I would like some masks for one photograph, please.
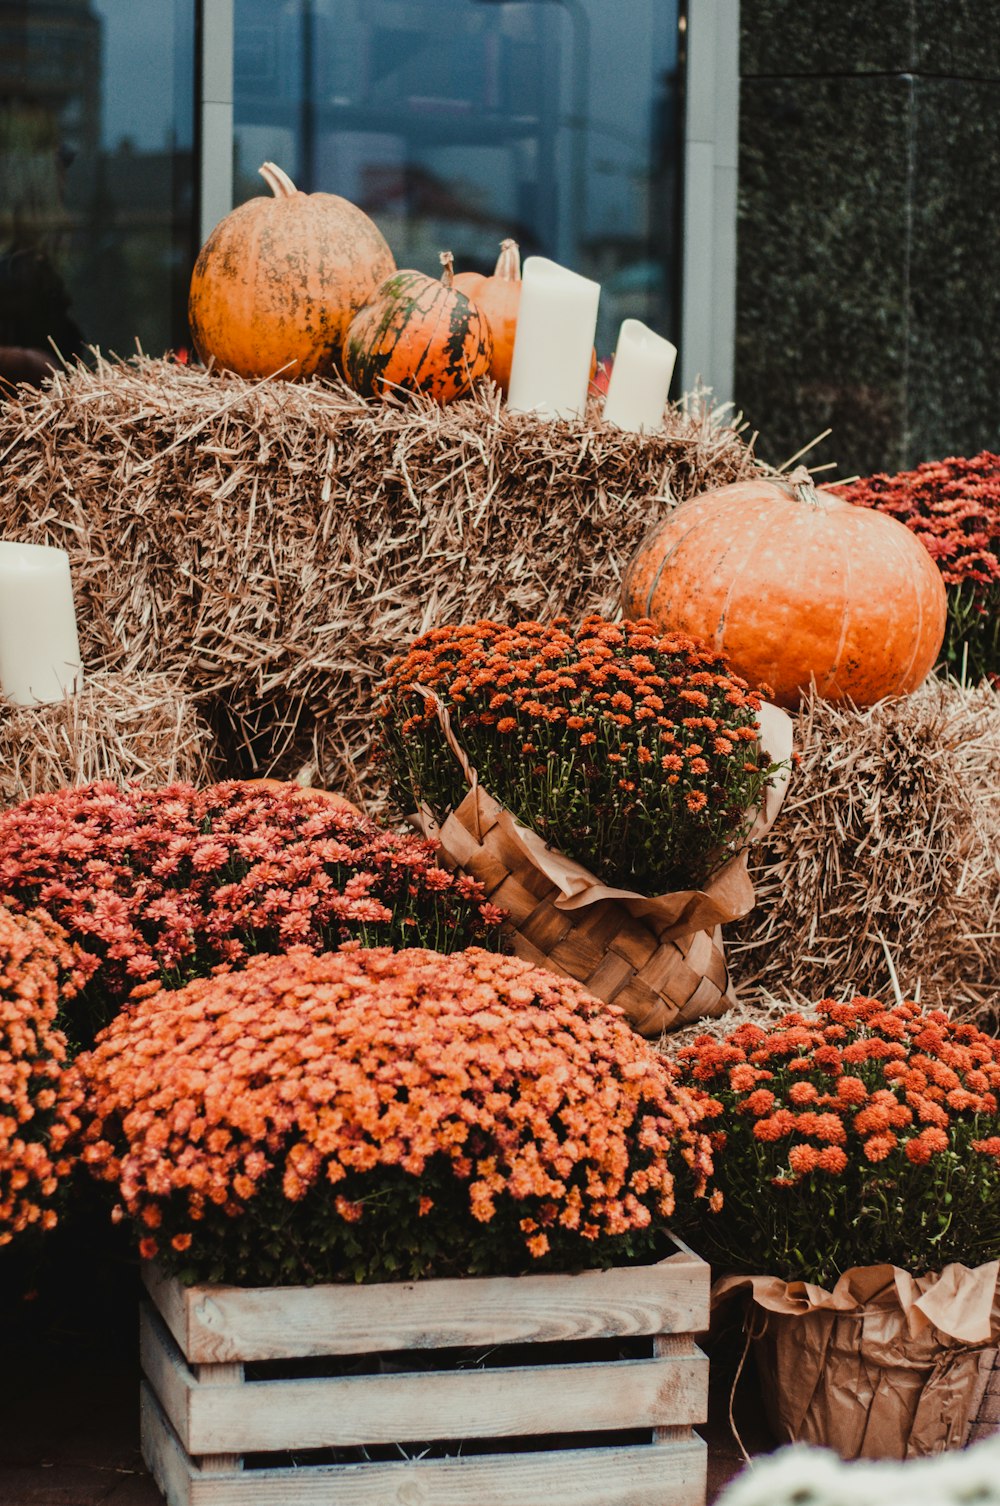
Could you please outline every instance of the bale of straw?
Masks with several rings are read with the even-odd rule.
[[[647,529],[678,499],[755,473],[756,462],[738,427],[697,399],[669,409],[663,434],[637,437],[602,424],[595,409],[583,423],[551,422],[507,412],[493,387],[443,409],[421,399],[367,402],[339,383],[258,382],[142,357],[65,370],[43,392],[24,388],[0,410],[0,535],[64,547],[70,552],[85,665],[132,675],[159,669],[206,699],[231,773],[301,774],[354,796],[364,793],[372,691],[387,656],[433,624],[487,616],[526,617],[616,609],[622,570]]]
[[[154,786],[181,780],[207,784],[216,776],[212,759],[213,735],[191,696],[165,674],[138,675],[101,671],[88,677],[79,692],[53,704],[27,708],[0,700],[0,806],[11,806],[35,795],[94,780],[108,780],[120,785],[133,779]]]
[[[986,684],[971,689],[933,676],[915,694],[860,710],[811,697],[798,714],[796,744],[802,756],[778,820],[750,860],[758,905],[746,919],[727,929],[727,953],[742,997],[802,1001],[860,993],[891,1000],[896,989],[928,1006],[981,1014],[1000,1005],[1000,696]]]

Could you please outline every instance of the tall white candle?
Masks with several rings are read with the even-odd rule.
[[[0,540],[0,689],[5,697],[23,706],[60,701],[66,692],[78,688],[83,679],[68,555],[63,549]]]
[[[582,416],[585,410],[601,285],[542,257],[528,257],[522,269],[522,286],[512,360],[507,406],[512,411],[533,412],[544,418],[573,418]]]
[[[626,319],[621,325],[612,367],[603,414],[604,420],[624,430],[635,432],[652,432],[662,427],[664,411],[677,353],[675,346],[636,319]]]

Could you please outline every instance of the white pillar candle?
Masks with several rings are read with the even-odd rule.
[[[662,428],[664,411],[677,353],[675,346],[636,319],[626,319],[621,325],[612,367],[603,414],[604,420],[623,430],[634,432],[651,432]]]
[[[60,701],[66,692],[76,690],[83,680],[68,555],[63,549],[0,540],[0,690],[5,697],[24,706]]]
[[[601,285],[542,257],[528,257],[523,265],[521,293],[513,352],[507,406],[511,411],[536,413],[539,417],[571,419],[582,416],[585,410]]]

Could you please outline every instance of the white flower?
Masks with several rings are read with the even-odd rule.
[[[800,1445],[785,1448],[754,1463],[739,1476],[719,1499],[718,1506],[904,1506],[1000,1506],[1000,1434],[970,1448],[900,1463],[886,1461],[843,1463],[832,1452]]]

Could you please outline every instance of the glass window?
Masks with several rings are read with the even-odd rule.
[[[437,274],[439,250],[452,249],[457,270],[492,271],[502,238],[515,237],[523,254],[542,253],[602,282],[599,353],[611,351],[621,318],[636,317],[677,341],[679,241],[678,173],[680,157],[676,0],[448,0],[235,0],[235,202],[262,191],[257,168],[269,158],[283,167],[303,190],[336,192],[363,207],[384,231],[398,264]]]
[[[186,300],[192,253],[195,0],[158,0],[155,5],[128,0],[0,0],[0,345],[46,349],[50,337],[68,355],[92,342],[122,355],[134,353],[136,340],[153,355],[187,341]]]

